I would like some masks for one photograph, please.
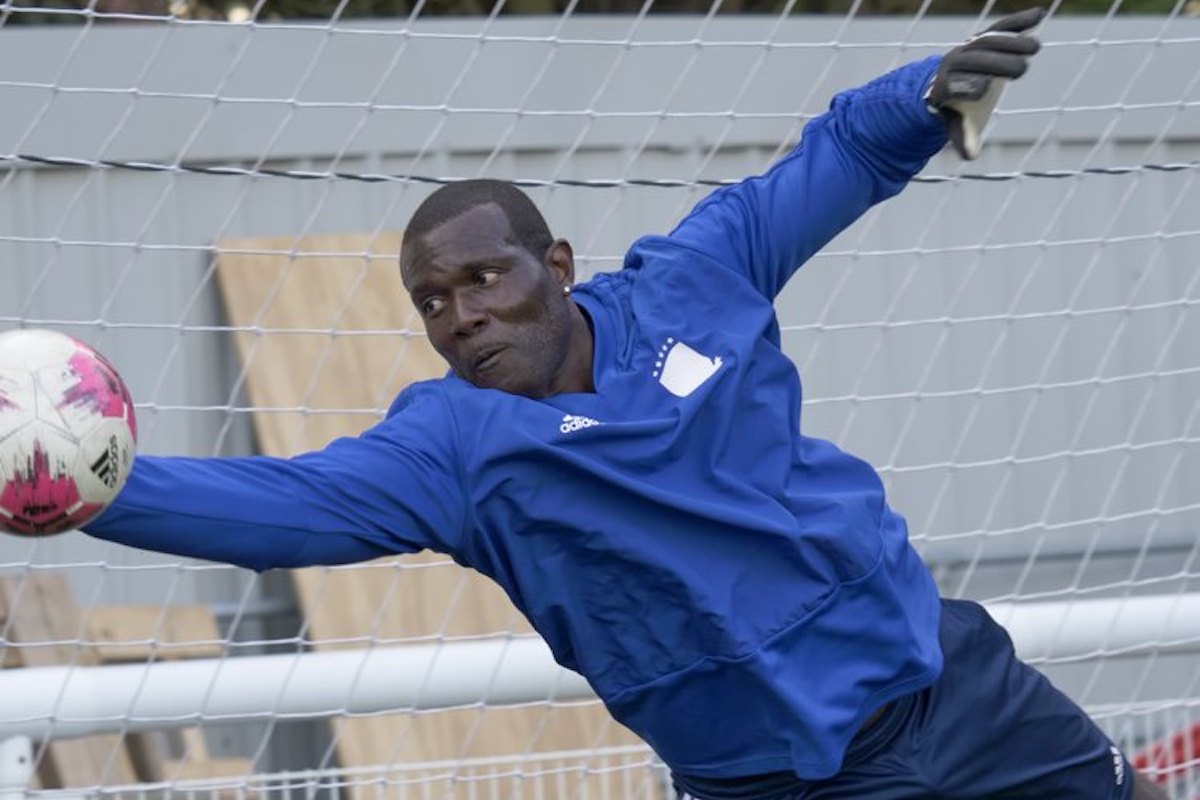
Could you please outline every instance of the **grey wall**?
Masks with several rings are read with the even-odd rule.
[[[212,281],[210,246],[221,237],[398,229],[432,186],[422,182],[204,174],[180,169],[224,167],[401,176],[489,176],[531,179],[731,179],[762,169],[835,92],[905,60],[940,51],[974,29],[974,19],[924,21],[748,18],[620,18],[424,21],[410,28],[379,20],[338,27],[180,24],[4,31],[0,56],[0,243],[0,325],[60,325],[98,345],[116,361],[140,403],[144,452],[208,454],[251,451],[237,374]],[[791,283],[778,302],[786,348],[806,377],[805,425],[875,462],[947,592],[981,598],[1195,590],[1200,509],[1200,335],[1196,163],[1200,156],[1199,19],[1054,19],[1042,31],[1048,45],[1026,79],[1009,88],[982,160],[964,166],[945,153],[934,159],[925,176],[988,175],[1013,179],[919,182],[840,236]],[[0,567],[69,563],[82,596],[110,602],[215,601],[234,608],[287,598],[242,573],[138,554],[72,535],[34,544],[0,539]],[[586,272],[616,268],[627,244],[640,233],[665,231],[706,187],[531,188],[558,233],[573,240]],[[1155,656],[1049,667],[1088,703],[1199,695],[1192,658]],[[34,165],[16,156],[154,163],[154,170]],[[1183,168],[1086,175],[1089,169],[1167,164]]]

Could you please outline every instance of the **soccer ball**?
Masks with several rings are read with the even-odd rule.
[[[136,424],[131,396],[115,369],[93,349],[64,333],[29,328],[0,334],[0,530],[25,536],[44,536],[79,528],[100,513],[117,496],[128,476],[135,456]]]

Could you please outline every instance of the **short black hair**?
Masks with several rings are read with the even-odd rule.
[[[544,218],[530,198],[509,182],[490,179],[469,179],[444,185],[424,200],[413,214],[403,235],[402,246],[428,233],[438,226],[478,206],[493,203],[499,206],[507,218],[516,241],[540,261],[555,240]]]

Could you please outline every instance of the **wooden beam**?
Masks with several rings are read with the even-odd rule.
[[[144,662],[151,659],[160,660],[220,657],[224,649],[216,622],[210,609],[202,606],[114,606],[93,608],[88,615],[87,632],[98,663]]]

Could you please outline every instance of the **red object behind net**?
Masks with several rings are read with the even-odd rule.
[[[1131,760],[1134,767],[1162,785],[1168,785],[1192,776],[1200,775],[1200,722],[1143,749],[1134,755]]]

